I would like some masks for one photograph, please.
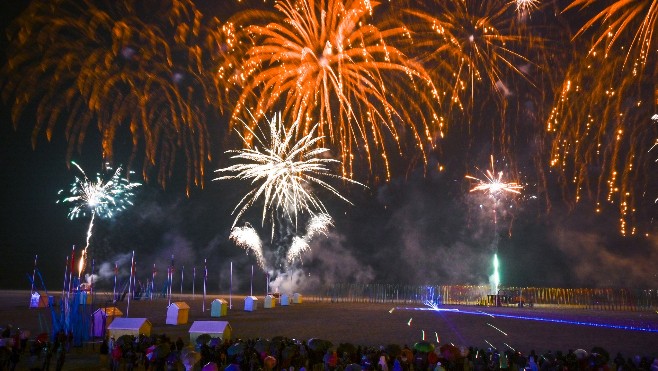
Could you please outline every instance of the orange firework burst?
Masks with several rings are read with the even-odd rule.
[[[656,48],[652,49],[653,34],[658,18],[658,0],[644,1],[615,0],[601,11],[592,17],[578,32],[575,36],[580,36],[596,24],[601,24],[603,29],[597,36],[592,49],[604,43],[606,47],[606,53],[610,52],[613,45],[617,42],[624,44],[630,55],[633,50],[639,49],[639,60],[644,64],[653,52],[654,56]],[[565,10],[578,7],[582,9],[592,6],[601,1],[595,0],[574,0]]]
[[[263,24],[264,12],[250,12],[239,17],[256,23],[243,28],[250,41],[245,51],[245,60],[240,64],[241,92],[233,113],[232,122],[237,123],[248,110],[254,113],[257,121],[268,112],[280,109],[289,122],[299,122],[300,134],[305,135],[320,121],[318,135],[338,146],[344,176],[353,177],[354,151],[365,153],[368,165],[372,168],[379,162],[374,159],[376,151],[383,161],[388,179],[390,175],[389,153],[392,146],[398,153],[407,139],[412,140],[424,157],[427,145],[433,145],[434,138],[442,128],[442,120],[435,110],[439,95],[422,66],[409,58],[393,45],[395,41],[409,36],[408,29],[399,25],[378,27],[370,23],[370,15],[379,2],[366,0],[282,0],[275,5],[277,12],[267,14],[271,22]]]
[[[470,95],[470,102],[475,101],[476,87],[482,82],[501,97],[508,93],[503,83],[508,72],[526,78],[523,66],[533,63],[520,52],[533,43],[533,37],[522,33],[524,26],[515,15],[514,2],[499,0],[486,1],[476,0],[434,0],[425,10],[410,8],[405,11],[415,20],[411,24],[415,34],[413,47],[421,50],[424,54],[423,61],[432,68],[438,79],[445,81],[451,85],[451,104],[464,108],[464,96]]]
[[[566,74],[547,126],[548,130],[553,136],[551,165],[559,170],[565,185],[573,192],[573,200],[591,199],[596,202],[596,212],[601,212],[609,204],[619,209],[620,232],[624,235],[637,233],[637,206],[645,199],[647,188],[653,172],[647,169],[654,161],[647,151],[655,142],[658,132],[650,118],[658,105],[658,63],[652,36],[657,13],[657,1],[631,2],[617,0],[592,17],[578,33],[581,40],[595,24],[601,24],[600,32],[594,35],[591,46],[586,44],[587,55],[577,56]],[[594,1],[576,0],[568,8],[593,6]]]
[[[13,103],[12,118],[17,125],[27,108],[36,105],[36,124],[33,131],[33,145],[43,130],[50,141],[58,124],[64,124],[70,157],[75,148],[80,151],[91,123],[96,122],[101,137],[103,157],[110,161],[115,153],[114,143],[124,136],[130,136],[132,144],[131,160],[139,153],[144,153],[143,174],[146,179],[152,167],[158,167],[157,179],[163,185],[171,174],[177,154],[184,153],[187,170],[188,191],[192,184],[203,185],[205,163],[210,156],[205,113],[222,107],[223,82],[214,72],[229,44],[219,21],[213,18],[202,23],[202,15],[190,0],[165,2],[129,0],[107,2],[68,0],[33,1],[28,8],[15,22],[9,32],[11,42],[7,62],[2,71],[4,76],[3,99]]]

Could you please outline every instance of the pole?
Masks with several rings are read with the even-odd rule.
[[[153,267],[152,274],[151,287],[150,300],[153,300],[154,284],[156,273],[156,266],[154,262]]]
[[[196,272],[196,268],[194,265],[193,270],[193,276],[192,289],[193,301],[195,298],[195,282]]]
[[[118,262],[115,262],[114,277],[114,281],[113,298],[113,302],[116,302],[117,300],[117,295],[116,291],[117,285],[118,267]]]
[[[129,277],[128,288],[128,300],[127,304],[126,317],[129,317],[130,301],[132,293],[131,292],[132,281],[133,277],[134,257],[134,249],[132,253],[131,264],[130,273]]]
[[[66,260],[65,267],[63,284],[62,299],[64,296],[66,291],[67,283],[67,279],[69,262],[69,258],[70,257],[66,256]]]
[[[35,255],[33,272],[31,284],[31,294],[34,294],[35,289],[35,285],[34,284],[36,276],[37,264],[38,255]]]
[[[252,263],[251,268],[251,273],[250,290],[250,296],[253,296],[253,284],[254,268]]]
[[[203,297],[202,312],[205,312],[206,291],[207,271],[207,259],[204,259],[204,273],[203,292]]]
[[[75,257],[74,259],[75,249],[75,245],[72,246],[71,263],[71,268],[69,272],[68,291],[70,293],[72,288],[72,284],[73,274],[74,265]]]
[[[180,289],[181,299],[182,301],[183,288],[184,272],[184,266],[182,266],[181,271],[181,278]]]
[[[231,260],[230,265],[230,280],[229,299],[229,309],[232,309],[232,282],[233,264]]]

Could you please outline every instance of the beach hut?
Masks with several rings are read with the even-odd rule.
[[[107,327],[112,323],[115,318],[123,316],[123,313],[116,307],[98,308],[93,314],[92,322],[92,336],[97,337],[104,337]]]
[[[276,299],[275,297],[271,295],[267,295],[264,299],[264,308],[274,308],[276,305]]]
[[[109,336],[113,337],[116,339],[123,335],[131,335],[137,337],[141,334],[149,337],[151,334],[152,325],[147,318],[132,318],[116,317],[107,328]]]
[[[244,310],[247,311],[253,311],[257,309],[258,305],[258,299],[254,296],[246,296],[244,300]]]
[[[231,338],[232,329],[228,321],[194,321],[192,325],[189,330],[190,340],[191,344],[195,344],[198,337],[203,334],[207,334],[214,338],[219,338],[223,341],[230,340]]]
[[[302,295],[299,293],[294,293],[292,299],[292,303],[295,304],[301,304],[302,302]]]
[[[31,294],[30,301],[30,308],[39,308],[46,307],[48,303],[48,297],[44,296],[42,296],[39,292],[35,291]]]
[[[283,306],[288,306],[290,303],[290,299],[288,294],[282,294],[280,297],[280,305]]]
[[[183,302],[174,302],[169,305],[167,309],[166,324],[174,325],[185,324],[188,322],[189,312],[190,307],[187,303]]]
[[[219,299],[214,299],[211,303],[211,317],[219,317],[226,316],[227,314],[228,308],[228,304],[225,300]]]

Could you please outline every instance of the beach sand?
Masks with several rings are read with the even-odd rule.
[[[206,295],[205,306],[201,295],[173,295],[173,301],[184,301],[190,306],[189,323],[181,325],[165,325],[168,299],[142,300],[122,301],[115,305],[130,317],[147,317],[153,325],[152,334],[167,334],[173,341],[179,337],[189,342],[188,330],[194,320],[227,320],[231,326],[233,338],[247,338],[283,336],[298,339],[319,338],[329,340],[335,345],[346,341],[358,345],[376,346],[394,343],[412,345],[423,338],[439,344],[449,343],[486,348],[493,346],[503,351],[510,347],[527,354],[531,349],[540,354],[550,350],[555,351],[581,348],[589,351],[593,346],[600,346],[609,351],[612,358],[619,351],[627,358],[635,355],[658,356],[658,312],[595,311],[580,309],[459,306],[441,306],[442,311],[417,310],[422,306],[399,303],[333,303],[329,301],[303,297],[301,304],[266,309],[262,308],[262,295],[257,311],[245,312],[243,297],[231,296],[232,306],[225,318],[210,318],[210,301],[215,298],[230,299],[225,295]],[[10,324],[15,328],[28,329],[34,336],[51,328],[51,310],[47,308],[29,309],[29,291],[0,291],[0,328]],[[81,347],[74,348],[67,357],[66,370],[99,369],[92,366],[98,363],[98,343],[90,342]],[[95,297],[94,308],[113,305],[109,294],[100,294]],[[26,365],[27,353],[22,358],[21,364]],[[638,329],[652,329],[652,332]]]

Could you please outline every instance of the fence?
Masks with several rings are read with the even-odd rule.
[[[428,302],[440,305],[518,305],[528,305],[544,307],[578,308],[598,310],[639,311],[653,311],[658,309],[658,289],[570,288],[508,287],[501,287],[496,296],[492,295],[490,285],[411,285],[336,283],[312,293],[306,293],[306,300],[357,303],[422,304]]]

